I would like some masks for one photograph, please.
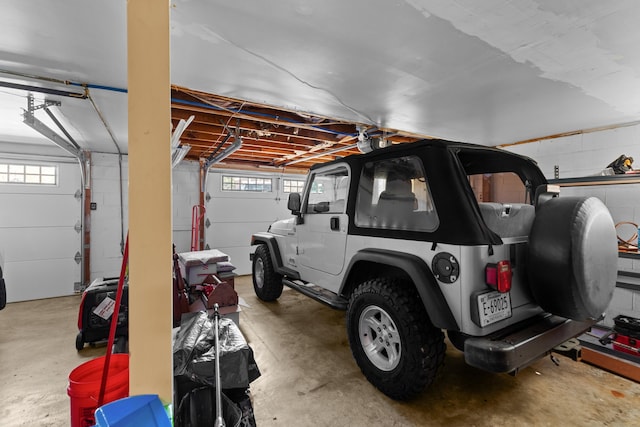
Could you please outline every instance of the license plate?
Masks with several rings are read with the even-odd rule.
[[[509,293],[489,292],[477,296],[480,326],[483,327],[507,318],[511,317],[512,313]]]

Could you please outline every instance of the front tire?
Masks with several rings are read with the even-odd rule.
[[[388,396],[397,400],[408,400],[420,393],[434,381],[437,371],[443,363],[446,348],[442,331],[432,325],[419,297],[413,288],[401,280],[388,278],[378,278],[361,283],[352,294],[347,311],[347,330],[352,354],[367,380]]]
[[[254,290],[259,299],[269,302],[277,300],[280,296],[283,290],[282,275],[275,272],[268,247],[262,244],[257,247],[253,258],[252,271]]]

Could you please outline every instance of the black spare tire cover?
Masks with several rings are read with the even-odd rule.
[[[608,306],[612,297],[617,275],[617,240],[614,223],[606,206],[596,197],[559,197],[547,201],[538,207],[530,235],[528,273],[531,291],[538,304],[546,311],[564,317],[576,320],[597,319]]]

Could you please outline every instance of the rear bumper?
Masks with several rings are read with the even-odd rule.
[[[525,324],[515,325],[507,331],[503,331],[484,337],[470,337],[464,341],[464,351],[466,363],[472,366],[491,372],[500,373],[515,372],[548,353],[556,346],[587,331],[597,321],[576,321],[548,314],[541,314]]]

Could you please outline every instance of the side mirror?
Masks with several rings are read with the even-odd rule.
[[[287,208],[291,211],[293,215],[300,215],[301,205],[301,197],[299,193],[290,193],[288,199]]]

